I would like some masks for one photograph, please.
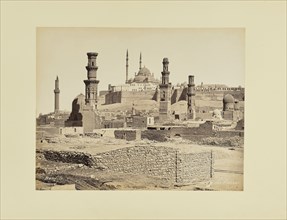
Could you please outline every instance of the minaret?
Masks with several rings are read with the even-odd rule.
[[[126,56],[126,85],[128,82],[128,51],[127,49]]]
[[[188,80],[187,98],[187,118],[190,119],[195,119],[195,110],[193,106],[194,106],[193,103],[193,96],[195,96],[195,90],[194,77],[193,75],[189,75]]]
[[[140,53],[139,67],[139,70],[141,70],[142,66],[142,54]]]
[[[99,81],[98,79],[97,81],[97,71],[98,67],[96,65],[96,60],[98,53],[92,52],[88,53],[87,52],[88,59],[88,63],[86,67],[87,71],[87,76],[88,80],[84,80],[85,86],[85,104],[89,106],[91,106],[95,109],[97,109],[97,89]]]
[[[160,121],[162,121],[166,120],[170,118],[171,108],[171,83],[169,83],[169,76],[170,72],[168,70],[168,65],[169,63],[168,58],[164,58],[162,64],[163,64],[162,79],[162,83],[159,85],[160,89],[160,102],[159,113]]]
[[[55,81],[55,87],[54,91],[55,97],[54,109],[54,113],[58,113],[59,111],[59,96],[60,92],[59,85],[59,80],[58,75]]]

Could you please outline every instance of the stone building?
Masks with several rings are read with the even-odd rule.
[[[60,92],[59,85],[59,80],[58,75],[55,81],[55,87],[54,91],[55,97],[54,112],[54,113],[58,113],[59,111],[59,96]]]
[[[195,94],[195,90],[194,77],[193,75],[189,75],[188,79],[188,83],[187,98],[187,118],[190,119],[195,119],[195,108],[194,99],[193,101]]]
[[[54,112],[53,112],[46,114],[40,114],[38,118],[36,120],[36,125],[39,126],[48,125],[56,127],[59,127],[64,126],[65,122],[65,120],[67,120],[69,116],[69,113],[65,111],[61,111],[60,108],[60,101],[59,97],[60,93],[59,81],[59,77],[57,76],[55,81],[54,98]]]
[[[85,86],[85,96],[82,94],[78,95],[73,101],[72,106],[72,111],[69,118],[65,123],[65,127],[83,127],[83,133],[91,132],[95,129],[101,128],[101,119],[98,112],[97,107],[97,93],[99,80],[97,80],[97,71],[98,67],[96,65],[96,60],[98,53],[87,53],[88,59],[88,63],[86,67],[87,71],[87,80],[84,80]]]
[[[162,121],[168,120],[170,119],[171,109],[171,84],[169,81],[169,77],[170,73],[168,70],[168,65],[169,63],[168,58],[164,58],[162,63],[163,63],[162,79],[162,83],[159,85],[160,91],[159,113],[159,120]]]
[[[243,111],[240,111],[240,107],[239,102],[236,98],[235,100],[234,97],[230,94],[226,94],[223,99],[223,108],[222,115],[223,119],[228,120],[237,121],[243,118]]]
[[[108,93],[106,93],[105,98],[105,104],[122,103],[139,100],[156,100],[155,92],[158,87],[160,81],[154,77],[154,75],[146,66],[142,67],[142,56],[140,53],[139,69],[133,78],[128,78],[128,72],[129,74],[128,66],[129,68],[128,59],[129,61],[128,54],[127,50],[126,59],[126,79],[125,84],[113,85],[109,85],[108,89]]]

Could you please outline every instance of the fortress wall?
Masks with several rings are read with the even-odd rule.
[[[105,95],[105,104],[121,103],[122,92],[120,91],[116,92],[111,92]]]
[[[122,94],[121,98],[121,102],[125,103],[126,102],[131,102],[139,100],[152,100],[154,98],[155,92],[156,91],[148,91],[136,92],[126,91],[122,91],[121,94]]]

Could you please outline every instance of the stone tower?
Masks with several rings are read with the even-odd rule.
[[[98,53],[90,52],[91,53],[87,53],[88,59],[88,63],[86,67],[87,71],[87,80],[84,80],[85,86],[85,101],[86,105],[92,106],[95,109],[97,109],[97,89],[99,81],[98,79],[97,81],[97,71],[98,67],[96,65],[96,60]]]
[[[142,66],[142,54],[140,53],[139,67],[139,70],[141,70]]]
[[[159,118],[161,122],[170,118],[171,108],[171,83],[169,83],[169,77],[170,73],[168,70],[168,65],[169,63],[168,58],[164,58],[162,64],[163,62],[163,70],[161,74],[162,74],[162,82],[159,86],[160,90],[160,97],[159,114]]]
[[[128,51],[127,49],[126,56],[126,85],[128,82]]]
[[[193,75],[189,75],[188,80],[187,98],[187,118],[190,119],[195,119],[195,113],[193,97],[195,96],[195,90],[194,77]]]
[[[55,81],[55,87],[54,91],[55,97],[54,109],[54,113],[58,113],[59,111],[59,96],[60,92],[59,85],[59,80],[58,75]]]

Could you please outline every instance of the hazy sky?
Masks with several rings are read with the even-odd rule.
[[[208,84],[225,84],[229,86],[244,86],[245,33],[243,29],[238,28],[214,29],[189,29],[127,28],[37,28],[37,114],[52,112],[54,108],[54,81],[58,74],[60,82],[60,110],[71,110],[71,102],[78,94],[84,93],[84,81],[87,77],[87,72],[85,68],[87,64],[87,52],[98,52],[97,60],[98,70],[99,90],[107,90],[108,84],[116,85],[125,83],[125,66],[126,50],[129,50],[129,79],[139,68],[139,55],[142,51],[142,66],[146,66],[160,80],[162,68],[162,59],[167,56],[169,60],[170,81],[174,84],[187,81],[188,75],[194,75],[196,85],[202,82]]]

